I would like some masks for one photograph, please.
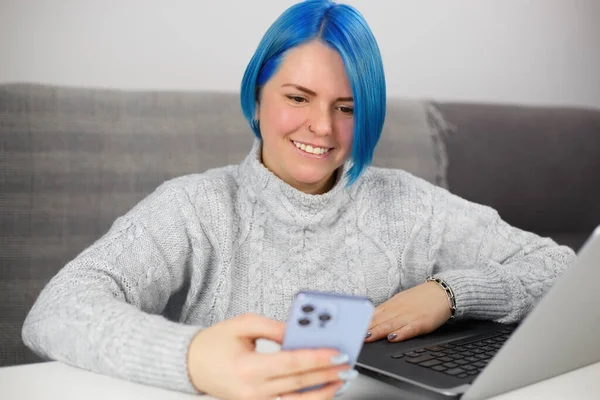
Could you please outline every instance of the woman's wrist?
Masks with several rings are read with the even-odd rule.
[[[431,276],[426,279],[426,282],[433,282],[439,285],[445,292],[447,297],[450,310],[450,315],[449,319],[454,319],[456,312],[456,299],[454,293],[452,289],[443,279]]]
[[[199,394],[203,394],[204,392],[198,379],[202,375],[201,372],[197,371],[198,367],[199,367],[198,362],[201,352],[201,337],[204,330],[201,330],[191,339],[188,350],[187,361],[187,370],[189,379],[191,384],[198,393]]]

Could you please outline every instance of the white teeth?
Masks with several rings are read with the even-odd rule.
[[[314,147],[297,142],[293,141],[296,147],[308,153],[309,153],[317,155],[321,155],[326,153],[330,150],[324,148]]]

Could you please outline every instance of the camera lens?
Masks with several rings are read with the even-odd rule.
[[[325,322],[330,320],[331,318],[332,317],[328,314],[323,314],[319,315],[319,320]]]
[[[302,318],[297,322],[302,326],[306,326],[310,324],[310,320],[306,318]]]
[[[310,313],[314,311],[314,307],[311,305],[305,305],[302,307],[302,311],[306,313]]]

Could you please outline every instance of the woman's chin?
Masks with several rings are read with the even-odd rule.
[[[302,174],[296,174],[292,175],[297,185],[295,185],[298,189],[304,191],[313,193],[316,192],[324,192],[329,190],[332,185],[331,181],[333,173],[325,174],[322,173],[318,174],[313,173],[311,174],[304,173]]]

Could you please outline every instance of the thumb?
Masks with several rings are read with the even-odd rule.
[[[230,323],[235,324],[235,331],[238,332],[238,336],[244,338],[253,340],[260,339],[267,339],[282,344],[285,332],[285,323],[252,313],[248,313],[232,319]]]

